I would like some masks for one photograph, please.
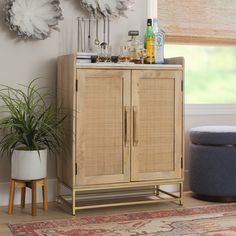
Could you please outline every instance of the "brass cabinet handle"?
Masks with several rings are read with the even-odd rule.
[[[126,147],[127,139],[127,109],[125,106],[124,111],[125,114],[124,119],[124,141]]]
[[[133,106],[133,146],[137,146],[138,144],[138,140],[137,135],[138,137],[137,130],[137,111],[138,113],[137,108],[136,106]]]
[[[125,106],[124,109],[124,141],[126,147],[129,141],[128,136],[128,115],[129,107]]]

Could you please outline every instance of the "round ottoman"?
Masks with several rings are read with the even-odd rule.
[[[189,170],[190,184],[190,188],[196,197],[204,200],[217,201],[231,202],[236,200],[236,126],[202,126],[202,127],[191,128],[190,135],[191,144],[190,147],[190,166]]]

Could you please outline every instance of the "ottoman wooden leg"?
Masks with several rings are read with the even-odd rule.
[[[13,212],[14,201],[15,185],[15,181],[13,180],[11,180],[10,187],[9,199],[8,210],[8,214],[12,214]]]

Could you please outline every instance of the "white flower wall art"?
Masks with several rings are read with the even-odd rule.
[[[7,0],[5,7],[5,20],[11,30],[17,32],[18,36],[25,39],[31,38],[32,39],[37,39],[41,40],[45,39],[49,37],[53,29],[58,31],[57,27],[60,19],[61,21],[63,18],[59,0]]]
[[[87,10],[96,18],[103,17],[113,17],[126,16],[125,13],[128,9],[131,9],[135,1],[136,0],[80,0],[83,7],[88,9]]]

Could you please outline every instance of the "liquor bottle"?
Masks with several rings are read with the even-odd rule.
[[[154,18],[153,21],[153,29],[155,36],[156,47],[155,48],[155,63],[158,64],[164,63],[164,50],[165,36],[165,32],[160,28],[158,19],[156,18]]]
[[[146,50],[146,56],[145,63],[148,64],[155,64],[155,35],[153,31],[152,24],[152,19],[148,19],[147,22],[147,26],[144,38],[144,46]]]
[[[130,62],[132,62],[136,64],[140,64],[142,63],[141,56],[141,50],[143,47],[143,43],[140,42],[138,38],[139,34],[139,31],[135,30],[131,30],[128,32],[128,36],[132,37],[127,41],[127,44],[130,56]]]

